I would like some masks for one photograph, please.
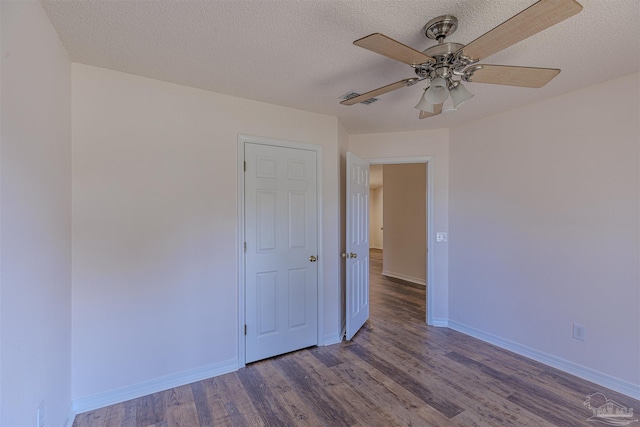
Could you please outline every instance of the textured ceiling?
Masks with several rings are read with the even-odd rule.
[[[414,75],[411,67],[353,45],[352,41],[377,31],[422,51],[435,43],[424,36],[423,27],[428,20],[441,14],[453,14],[459,18],[459,29],[447,40],[466,44],[535,2],[530,0],[279,0],[140,1],[42,0],[43,5],[73,61],[227,94],[339,117],[347,132],[353,134],[449,127],[640,70],[640,2],[636,0],[577,0],[585,7],[581,13],[488,58],[483,63],[560,68],[562,73],[541,90],[474,83],[465,85],[475,96],[457,112],[419,121],[414,107],[422,93],[423,83],[380,96],[378,103],[367,105],[341,106],[339,97],[349,91],[364,92]],[[609,100],[593,100],[600,109]]]

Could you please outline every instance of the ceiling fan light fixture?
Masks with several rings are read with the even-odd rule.
[[[435,105],[430,103],[427,99],[426,95],[429,88],[429,86],[424,92],[416,106],[414,108],[418,109],[425,112],[435,114]]]
[[[438,104],[442,103],[447,99],[449,95],[449,91],[447,87],[447,82],[444,78],[438,77],[431,81],[430,87],[426,90],[425,95],[425,100],[431,104]]]
[[[456,110],[464,103],[475,96],[467,90],[460,81],[456,85],[449,90],[449,95],[450,93],[453,103],[453,108]]]

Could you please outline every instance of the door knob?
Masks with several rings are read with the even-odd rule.
[[[309,261],[311,262],[315,262],[317,261],[317,257],[312,255],[309,257]]]
[[[342,258],[347,258],[348,256],[348,254],[347,253],[343,253],[341,254]]]
[[[351,252],[350,254],[350,258],[357,258],[357,253],[355,253]]]

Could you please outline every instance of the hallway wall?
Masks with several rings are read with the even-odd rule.
[[[383,209],[384,198],[383,187],[378,187],[378,188],[370,190],[370,224],[369,228],[370,240],[370,248],[383,249],[383,245],[384,241],[383,236],[383,230],[382,230],[384,222]]]
[[[427,250],[426,231],[426,164],[387,164],[383,166],[385,197],[383,205],[383,214],[385,221],[383,233],[384,237],[383,275],[397,278],[420,284],[426,285]]]

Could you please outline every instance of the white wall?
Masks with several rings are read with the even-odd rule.
[[[432,167],[433,209],[433,217],[434,231],[448,231],[449,211],[448,203],[449,169],[449,129],[436,129],[433,130],[353,135],[349,136],[349,149],[361,157],[371,159],[382,159],[431,156],[429,167]],[[433,303],[433,320],[435,325],[446,325],[449,307],[448,296],[448,278],[449,272],[448,249],[448,243],[438,243],[429,248],[433,253],[434,264]]]
[[[369,218],[370,222],[369,226],[370,242],[370,248],[383,249],[383,194],[383,187],[379,187],[370,190],[369,205],[369,212],[370,210]]]
[[[383,215],[385,219],[384,236],[384,249],[382,274],[420,284],[426,285],[427,250],[426,227],[426,210],[427,188],[426,164],[387,164],[383,165],[384,175],[385,199],[383,209]]]
[[[585,368],[582,373],[628,385],[627,392],[637,391],[640,384],[640,312],[639,147],[640,143],[639,74],[634,74],[451,129],[449,269],[450,317],[455,326],[500,338]],[[572,339],[573,322],[586,326],[586,342]]]
[[[238,363],[237,196],[236,158],[238,133],[317,144],[323,146],[323,183],[324,329],[325,339],[340,336],[340,271],[339,138],[342,133],[336,118],[242,99],[74,63],[72,77],[73,121],[73,358],[72,394],[74,399],[104,397],[119,388],[133,389],[150,381],[183,372],[223,370]]]
[[[1,303],[0,314],[1,407],[0,426],[36,426],[36,410],[44,401],[44,419],[47,426],[63,425],[70,404],[71,294],[71,118],[70,80],[71,63],[39,2],[35,1],[1,1],[0,5],[1,23],[1,75],[0,198],[2,202],[0,213],[0,287]]]

